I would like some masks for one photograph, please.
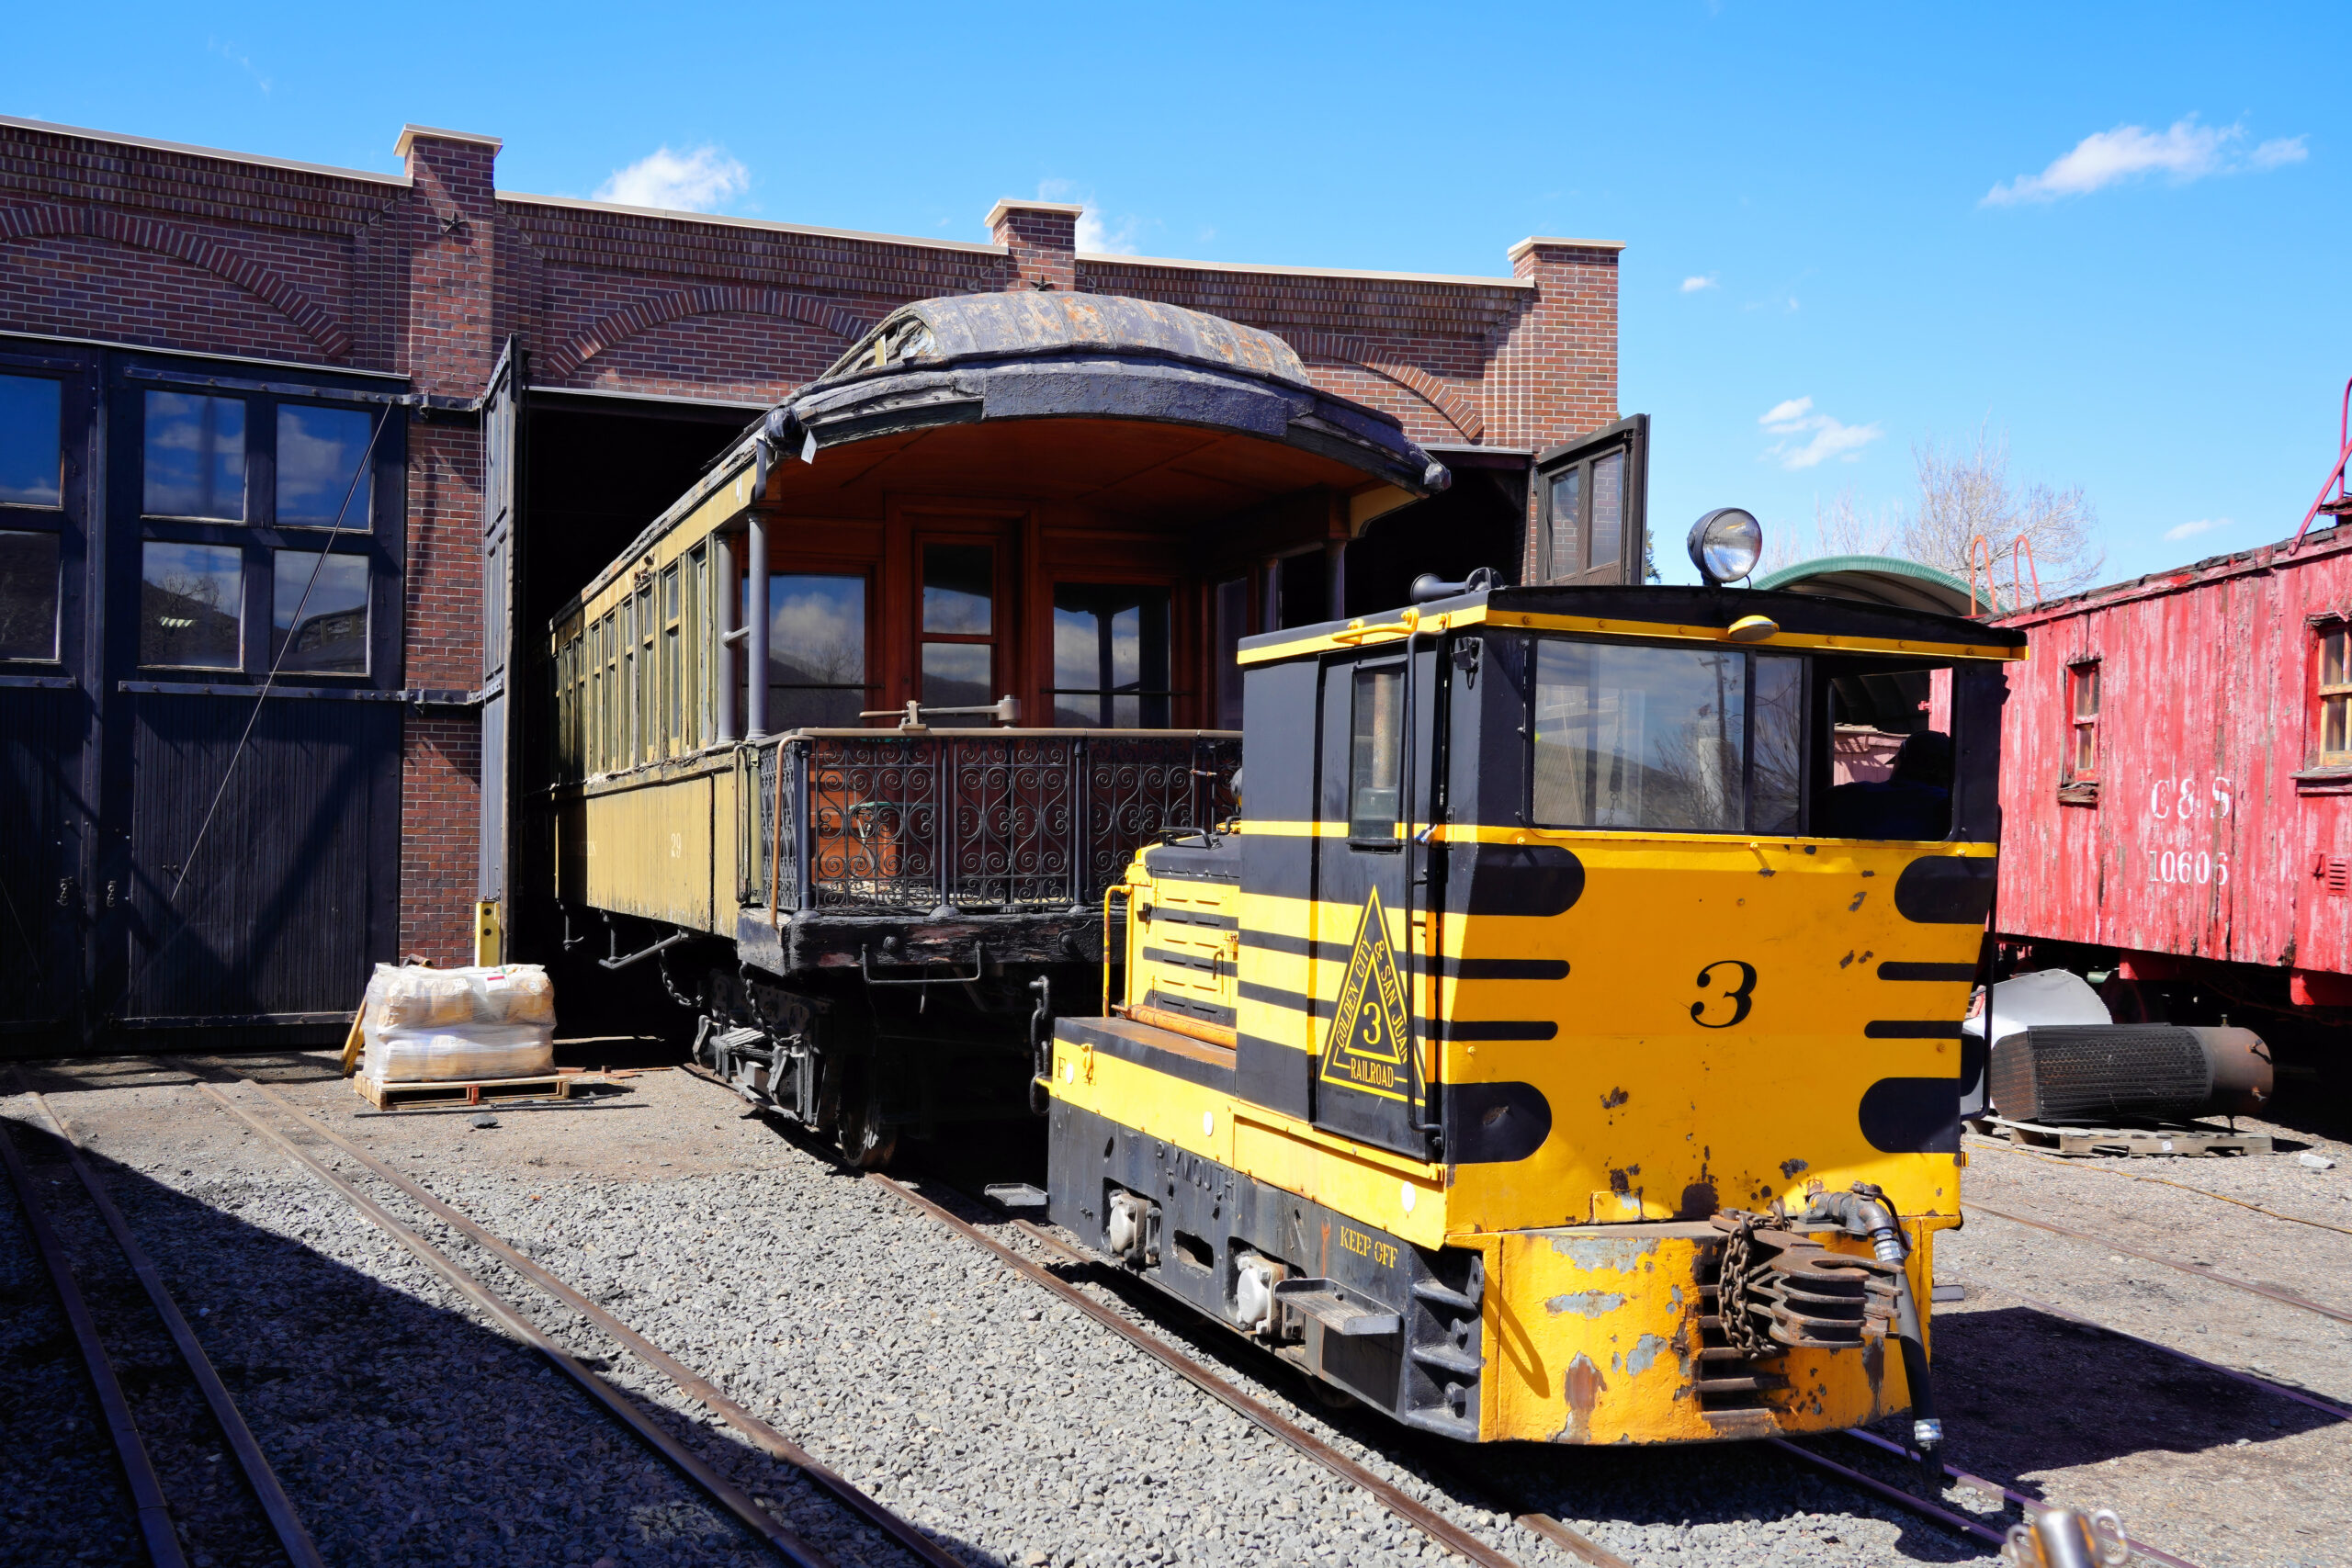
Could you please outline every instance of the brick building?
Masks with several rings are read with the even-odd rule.
[[[102,1040],[140,1046],[234,1029],[338,1030],[367,963],[405,953],[459,962],[470,952],[483,831],[483,750],[534,743],[530,664],[549,615],[759,412],[820,372],[893,308],[926,297],[1033,288],[1130,296],[1203,310],[1280,335],[1323,389],[1388,412],[1456,475],[1452,498],[1261,562],[1257,624],[1293,624],[1392,600],[1410,569],[1482,564],[1555,581],[1620,573],[1640,559],[1641,426],[1616,408],[1616,243],[1533,237],[1509,249],[1510,276],[1483,277],[1223,265],[1076,252],[1076,206],[1006,199],[987,215],[987,243],[854,232],[499,191],[496,139],[413,126],[399,133],[400,175],[326,167],[0,118],[0,807],[13,820],[0,842],[0,1041]],[[1623,538],[1623,559],[1570,560],[1593,536]],[[1618,485],[1622,527],[1593,515],[1601,477]],[[1586,512],[1554,517],[1550,497],[1574,491]]]

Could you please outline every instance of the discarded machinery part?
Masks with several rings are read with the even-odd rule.
[[[154,1265],[83,1154],[74,1134],[40,1092],[29,1089],[18,1074],[10,1074],[17,1091],[28,1095],[57,1137],[74,1171],[139,1280],[180,1357],[187,1368],[288,1558],[298,1568],[324,1568],[320,1555],[300,1515]]]
[[[693,939],[698,933],[681,930],[625,957],[614,956],[597,960],[599,967],[608,971],[616,971],[625,969],[647,958]]]
[[[2196,1027],[2151,1024],[2029,1025],[1993,1042],[1987,1078],[1992,1106],[2005,1117],[2030,1122],[2096,1120],[2111,1126],[2115,1118],[2138,1116],[2186,1119],[2207,1113],[2254,1114],[2270,1099],[2276,1083],[2268,1048],[2255,1032],[2238,1027]]]
[[[39,1199],[11,1134],[0,1125],[0,1162],[4,1162],[65,1317],[79,1347],[110,1438],[125,1474],[141,1536],[154,1568],[186,1568],[186,1562],[153,1461],[72,1270],[70,1261]]]
[[[1402,1315],[1365,1298],[1331,1279],[1303,1278],[1283,1280],[1273,1286],[1274,1303],[1285,1311],[1296,1313],[1320,1323],[1328,1332],[1346,1337],[1380,1337],[1402,1333]]]
[[[1822,1456],[1783,1437],[1766,1438],[1766,1443],[1805,1463],[1834,1475],[1884,1500],[1997,1549],[2005,1539],[2002,1533],[1945,1507]]]
[[[1030,1183],[999,1183],[985,1185],[983,1192],[991,1201],[1007,1210],[1044,1208],[1047,1206],[1047,1194]]]
[[[831,1559],[770,1517],[753,1499],[662,1429],[553,1340],[514,1306],[304,1148],[207,1080],[194,1086],[341,1194],[368,1219],[401,1244],[508,1334],[537,1350],[632,1434],[680,1471],[797,1568],[832,1568]]]
[[[268,1087],[245,1079],[240,1088],[249,1088],[413,1200],[592,1324],[768,1454],[803,1471],[815,1484],[935,1568],[963,1568],[962,1563],[911,1524],[807,1452],[695,1372],[551,1272],[422,1186],[325,1125],[314,1122]]]
[[[1894,1325],[1911,1403],[1913,1441],[1925,1478],[1932,1484],[1941,1479],[1934,1455],[1941,1447],[1944,1432],[1936,1410],[1931,1374],[1919,1311],[1905,1264],[1908,1249],[1894,1203],[1877,1185],[1856,1181],[1847,1192],[1814,1194],[1807,1210],[1808,1221],[1837,1224],[1849,1234],[1866,1236],[1871,1242],[1876,1260],[1892,1270],[1894,1293]]]
[[[1132,1269],[1147,1269],[1159,1260],[1159,1205],[1137,1194],[1120,1190],[1111,1194],[1105,1233],[1107,1249]]]
[[[1897,1264],[1832,1252],[1813,1237],[1779,1227],[1763,1216],[1725,1211],[1712,1222],[1727,1232],[1718,1279],[1719,1319],[1731,1345],[1754,1359],[1777,1356],[1788,1348],[1852,1348],[1886,1331],[1895,1314]]]
[[[1305,1430],[1201,1361],[1163,1342],[1108,1307],[899,1180],[876,1172],[866,1177],[995,1257],[1022,1275],[1161,1362],[1260,1427],[1370,1495],[1390,1512],[1456,1554],[1485,1568],[1519,1568],[1513,1560],[1496,1551]],[[1024,1234],[1037,1236],[1066,1260],[1092,1261],[1025,1223],[1018,1224]]]
[[[2120,1519],[2112,1510],[2100,1509],[2087,1515],[2079,1509],[2064,1506],[2029,1507],[2025,1520],[2011,1526],[2002,1547],[2002,1558],[2016,1568],[2120,1568],[2132,1555]]]
[[[2237,1279],[2205,1265],[2169,1258],[2087,1232],[2018,1214],[1966,1198],[1963,1206],[1989,1215],[2088,1243],[2115,1253],[2124,1254],[2337,1321],[2352,1325],[2352,1311],[2324,1304],[2283,1288]]]
[[[2031,1497],[1993,1481],[1963,1472],[1947,1464],[1943,1466],[1943,1473],[1962,1484],[1988,1496],[1998,1497],[2027,1511],[2046,1506],[2046,1500]],[[2124,1544],[2132,1552],[2168,1568],[2197,1568],[2191,1562],[2125,1536]],[[1903,1446],[1865,1428],[1848,1428],[1843,1434],[1898,1457],[1913,1457]]]

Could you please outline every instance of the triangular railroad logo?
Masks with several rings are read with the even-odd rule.
[[[1376,889],[1364,906],[1321,1061],[1320,1078],[1325,1083],[1409,1104],[1418,1100],[1418,1076],[1406,990],[1389,942],[1384,911]]]

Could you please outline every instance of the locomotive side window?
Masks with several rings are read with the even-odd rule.
[[[2352,766],[2352,629],[2340,622],[2326,628],[2321,636],[2318,694],[2320,727],[2320,764],[2326,767]]]
[[[2098,716],[2100,707],[2100,664],[2096,660],[2069,666],[2071,744],[2069,749],[2068,775],[2071,781],[2089,781],[2097,776]]]
[[[1590,644],[1551,638],[1538,643],[1532,728],[1532,820],[1541,826],[1693,832],[1793,831],[1798,819],[1804,755],[1803,660],[1728,650]]]
[[[1402,752],[1404,671],[1400,663],[1355,671],[1352,682],[1348,795],[1351,841],[1392,845],[1396,843],[1399,814]]]

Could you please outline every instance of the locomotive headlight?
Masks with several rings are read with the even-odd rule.
[[[1709,585],[1718,585],[1751,575],[1761,553],[1761,526],[1752,513],[1735,506],[1713,510],[1695,522],[1687,539],[1690,557]]]

